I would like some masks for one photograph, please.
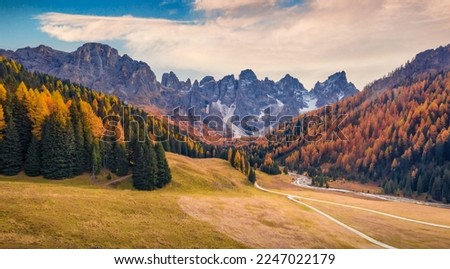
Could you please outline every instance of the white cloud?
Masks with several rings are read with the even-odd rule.
[[[194,5],[196,10],[210,11],[215,10],[234,10],[245,7],[252,6],[273,6],[276,4],[276,0],[230,0],[226,1],[208,0],[195,0]]]
[[[195,9],[207,12],[217,10],[222,11],[214,15],[208,15],[197,21],[184,22],[149,18],[85,16],[56,13],[46,13],[37,17],[40,21],[42,31],[60,40],[67,41],[91,41],[106,42],[114,40],[124,40],[127,51],[123,52],[137,59],[146,61],[159,75],[172,69],[183,77],[211,74],[218,78],[231,73],[237,74],[241,69],[252,68],[260,78],[266,76],[277,80],[287,73],[298,77],[306,86],[312,87],[316,80],[322,80],[336,71],[345,70],[351,80],[360,88],[369,82],[389,72],[423,50],[450,43],[450,1],[432,0],[428,1],[412,0],[377,0],[355,1],[350,0],[330,1],[310,0],[299,6],[283,8],[273,0],[263,0],[265,5],[258,9],[254,4],[257,0],[229,1],[197,0],[194,5]]]

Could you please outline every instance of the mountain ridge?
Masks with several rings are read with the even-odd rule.
[[[333,89],[326,88],[307,90],[297,78],[287,75],[278,81],[274,81],[267,78],[261,81],[251,69],[242,70],[238,78],[233,75],[228,75],[216,81],[213,76],[206,76],[200,80],[192,80],[180,81],[174,72],[163,73],[160,83],[148,63],[134,60],[125,54],[121,56],[117,50],[107,45],[96,43],[86,43],[73,52],[64,52],[42,45],[35,48],[26,47],[15,51],[0,50],[0,54],[17,61],[24,65],[29,70],[47,74],[81,84],[106,93],[115,95],[130,103],[140,105],[152,105],[168,111],[178,107],[185,111],[194,106],[196,113],[206,116],[211,114],[224,117],[232,111],[235,115],[259,115],[270,106],[274,114],[287,115],[296,115],[336,101],[340,98],[351,96],[358,92],[352,83],[348,83],[344,71],[335,74],[342,74],[341,79],[334,84],[327,80],[322,82]]]

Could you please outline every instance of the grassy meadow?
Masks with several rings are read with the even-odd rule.
[[[0,248],[377,248],[372,244],[305,207],[292,202],[284,197],[259,191],[249,184],[244,176],[221,159],[191,159],[183,156],[167,153],[173,177],[172,183],[160,190],[149,192],[132,190],[131,178],[113,187],[105,186],[109,181],[106,173],[100,174],[94,182],[89,174],[70,179],[54,181],[20,175],[12,177],[0,177]],[[446,230],[412,224],[356,210],[350,210],[337,206],[311,202],[310,204],[381,241],[391,244],[396,247],[427,248],[450,247],[450,233]],[[449,210],[411,204],[375,201],[352,196],[298,189],[292,186],[288,176],[269,176],[258,172],[258,181],[264,186],[308,197],[350,204],[443,224],[450,224]],[[420,236],[413,235],[420,232]]]

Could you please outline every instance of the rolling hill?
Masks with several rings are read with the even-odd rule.
[[[89,175],[58,181],[51,181],[19,175],[11,177],[0,176],[0,248],[7,248],[376,248],[376,246],[304,206],[299,205],[281,196],[259,191],[247,182],[246,178],[225,161],[217,159],[194,159],[170,153],[167,156],[173,173],[173,181],[160,191],[144,192],[131,189],[131,184],[124,182],[116,188],[105,187],[106,178],[102,178],[99,184],[92,183]],[[340,206],[317,203],[311,204],[379,240],[398,248],[436,248],[449,247],[450,239],[445,229],[404,222],[354,209],[350,211]],[[447,210],[414,204],[369,200],[360,197],[304,190],[291,185],[288,175],[270,176],[258,172],[259,184],[269,188],[305,197],[380,210],[397,215],[450,225]]]

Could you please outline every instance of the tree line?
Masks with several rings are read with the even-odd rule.
[[[167,123],[155,117],[151,117],[143,110],[126,104],[117,97],[94,91],[81,85],[58,79],[48,75],[29,72],[18,63],[0,56],[0,174],[11,176],[23,171],[29,176],[42,176],[49,179],[57,179],[70,178],[86,172],[97,174],[103,169],[107,169],[118,176],[124,176],[132,173],[133,184],[136,189],[151,190],[163,187],[171,181],[171,175],[165,152],[172,152],[194,158],[221,158],[227,160],[228,147],[211,145],[201,142],[188,132],[176,125]],[[230,164],[246,175],[256,179],[254,172],[247,163],[247,157],[240,152]]]
[[[274,143],[254,144],[247,147],[251,155],[255,156],[260,162],[270,153],[276,161],[300,173],[306,172],[311,175],[323,175],[333,179],[342,177],[362,182],[373,181],[378,182],[385,193],[409,196],[419,196],[423,194],[429,199],[437,201],[450,202],[450,126],[449,122],[450,100],[450,72],[430,73],[424,72],[412,77],[394,87],[378,92],[366,92],[336,103],[329,114],[322,109],[303,115],[288,123],[286,128],[276,130],[270,134],[276,137]],[[330,139],[308,142],[301,136],[306,132],[317,134],[324,133],[324,124],[306,125],[303,120],[307,117],[316,116],[320,118],[328,117],[328,122],[332,122],[332,115],[347,115],[346,120],[339,126],[346,137],[345,141],[334,136]]]
[[[148,120],[150,125],[159,126],[158,132],[168,132],[156,119],[146,117],[142,110],[128,106],[116,97],[93,91],[80,85],[61,80],[45,75],[27,72],[19,63],[0,58],[0,174],[11,176],[23,172],[30,177],[41,176],[48,179],[57,179],[70,178],[86,172],[97,174],[104,168],[119,176],[124,176],[132,172],[133,184],[137,189],[146,190],[161,188],[171,181],[170,169],[166,158],[163,143],[149,140],[150,135],[142,134],[141,127],[132,128],[133,114]],[[170,144],[175,138],[173,134],[166,143]],[[122,113],[123,121],[114,121]]]

